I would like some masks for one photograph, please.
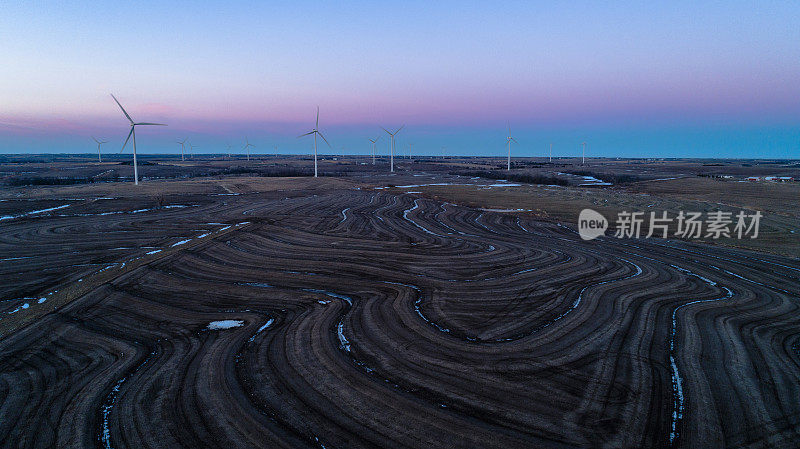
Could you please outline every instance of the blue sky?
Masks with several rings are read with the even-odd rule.
[[[256,152],[307,152],[311,141],[295,139],[312,125],[317,104],[321,109],[321,126],[337,153],[367,153],[380,127],[408,126],[398,137],[400,148],[414,142],[417,153],[441,154],[442,145],[452,154],[502,154],[507,122],[519,142],[516,155],[545,155],[551,141],[556,155],[573,155],[584,139],[593,155],[665,157],[800,157],[800,26],[799,2],[574,2],[562,5],[533,2],[345,2],[336,5],[322,2],[144,2],[113,5],[100,2],[3,2],[0,11],[0,152],[90,152],[93,148],[91,134],[110,140],[108,152],[121,147],[128,126],[108,93],[114,92],[136,120],[168,122],[169,128],[138,132],[140,152],[174,152],[180,148],[173,141],[188,137],[204,152],[225,152],[226,142],[240,148],[246,136],[257,145]]]

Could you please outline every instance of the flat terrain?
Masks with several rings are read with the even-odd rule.
[[[384,161],[373,167],[363,158],[328,158],[321,166],[327,177],[272,177],[276,170],[308,170],[308,160],[264,156],[250,164],[265,172],[247,174],[242,160],[155,161],[158,165],[140,167],[143,175],[160,174],[137,187],[123,181],[8,187],[0,194],[0,402],[0,443],[5,447],[422,447],[573,448],[578,447],[795,448],[800,435],[800,286],[798,184],[749,183],[697,175],[730,173],[737,177],[771,174],[794,176],[794,164],[708,165],[709,161],[590,161],[589,168],[521,162],[512,173],[560,177],[571,185],[560,186],[504,182],[458,172],[495,169],[498,160],[468,159],[398,161],[398,174],[388,175]],[[575,232],[577,212],[589,206],[611,217],[622,210],[758,210],[764,213],[762,236],[754,240],[694,241],[602,237],[585,243]],[[0,165],[5,180],[46,177],[130,176],[118,161],[94,165],[86,160],[19,161],[11,159]],[[614,174],[637,173],[635,181],[611,186],[576,186],[570,169]]]

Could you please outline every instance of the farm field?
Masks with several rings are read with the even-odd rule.
[[[661,162],[590,160],[586,167],[567,159],[555,166],[533,159],[519,163],[509,174],[563,179],[562,185],[489,178],[475,171],[502,174],[496,158],[457,158],[398,161],[398,173],[387,174],[385,159],[375,167],[358,157],[326,158],[320,178],[307,177],[307,160],[289,156],[265,156],[252,162],[207,158],[184,163],[162,158],[139,169],[147,179],[138,187],[124,181],[131,167],[114,162],[96,164],[85,159],[36,162],[7,158],[0,166],[5,181],[24,180],[0,193],[0,440],[5,447],[621,447],[794,447],[800,436],[800,237],[800,216],[798,183],[738,182],[748,176],[797,176],[798,166],[681,160]],[[623,210],[761,211],[764,215],[757,239],[618,239],[610,235],[586,242],[576,232],[578,212],[588,206],[611,218]],[[568,172],[637,176],[613,185],[582,185],[585,176]],[[100,178],[72,185],[37,184],[33,179],[96,177]],[[734,176],[727,180],[697,174]]]

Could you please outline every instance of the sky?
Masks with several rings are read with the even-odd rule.
[[[398,152],[425,155],[504,155],[508,127],[519,144],[511,150],[518,156],[547,156],[551,142],[554,156],[577,156],[580,142],[587,141],[587,156],[618,157],[663,157],[800,158],[800,1],[548,2],[409,1],[405,2],[252,2],[236,1],[38,2],[0,1],[0,153],[84,153],[97,150],[91,136],[109,141],[103,151],[118,152],[129,130],[127,121],[109,94],[114,93],[135,120],[169,124],[137,130],[137,148],[140,153],[179,152],[176,140],[189,139],[201,153],[241,152],[246,137],[255,146],[253,153],[308,153],[314,139],[296,137],[312,128],[319,106],[321,130],[332,145],[319,151],[331,154],[369,154],[369,139],[381,136],[377,150],[386,154],[388,139],[381,127],[393,130],[405,124],[397,140]]]

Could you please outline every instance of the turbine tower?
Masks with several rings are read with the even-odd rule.
[[[102,162],[101,155],[101,145],[105,143],[107,143],[107,141],[100,141],[94,137],[91,138],[97,143],[98,147],[98,161],[101,162]]]
[[[133,137],[133,154],[134,176],[135,185],[138,185],[138,177],[137,154],[136,150],[135,127],[138,126],[168,126],[164,124],[141,122],[137,123],[133,121],[129,114],[125,110],[113,94],[111,94],[112,97],[118,105],[128,120],[129,120],[131,129],[121,150],[120,153],[123,151],[129,140]]]
[[[187,139],[182,140],[184,141],[177,141],[177,143],[181,145],[181,160],[184,161],[185,161],[185,144]]]
[[[552,149],[553,145],[554,144],[550,143],[549,156],[549,162],[552,162]]]
[[[329,147],[332,148],[329,143],[318,129],[319,127],[319,107],[317,107],[317,111],[316,122],[315,127],[309,132],[298,136],[298,138],[313,134],[314,136],[314,175],[315,179],[318,175],[317,158],[317,135],[322,138]]]
[[[390,137],[389,148],[390,146],[390,171],[394,173],[393,158],[395,143],[395,138],[396,134],[400,132],[404,127],[404,125],[399,128],[393,133],[392,133],[384,128],[382,128]]]
[[[228,157],[230,160],[231,156],[231,146],[230,144],[226,144],[228,152]]]
[[[376,149],[375,151],[376,142],[379,140],[380,136],[379,136],[375,139],[369,139],[369,140],[372,144],[372,165],[375,165],[375,157]]]
[[[250,144],[248,139],[246,136],[246,144],[244,147],[244,149],[247,153],[247,161],[250,161],[250,147],[255,147],[254,145]]]
[[[580,165],[584,165],[585,163],[585,155],[586,143],[585,141],[581,144],[582,146],[582,164]]]
[[[511,147],[512,140],[514,143],[518,143],[511,135],[510,127],[510,123],[509,122],[508,127],[507,144],[508,148],[507,165],[507,171],[510,171]]]

